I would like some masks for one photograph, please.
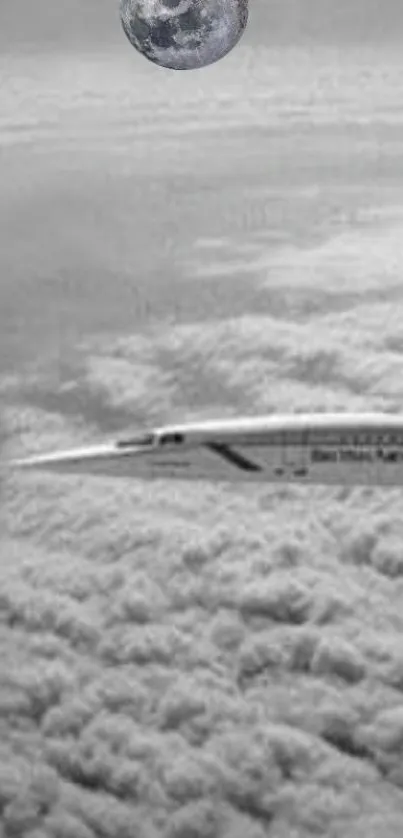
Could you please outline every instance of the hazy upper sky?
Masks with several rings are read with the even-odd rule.
[[[267,43],[312,39],[320,41],[337,41],[342,42],[367,40],[379,42],[390,39],[401,40],[403,28],[403,5],[400,0],[340,0],[336,3],[332,0],[250,0],[250,20],[248,37],[251,41],[262,40],[261,32],[267,34]],[[0,11],[0,46],[2,50],[13,50],[21,46],[48,49],[93,47],[116,44],[122,41],[118,13],[118,0],[71,0],[67,3],[53,0],[22,0],[18,3],[13,0],[1,0]]]

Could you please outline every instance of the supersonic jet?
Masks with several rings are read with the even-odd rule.
[[[242,481],[277,483],[367,485],[403,485],[403,417],[395,414],[369,413],[318,413],[314,414],[273,415],[251,418],[236,418],[172,425],[147,430],[132,437],[105,442],[86,447],[37,455],[22,459],[9,461],[8,466],[14,468],[47,470],[58,473],[98,475],[139,479],[171,479],[233,482]]]

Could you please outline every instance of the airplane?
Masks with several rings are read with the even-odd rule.
[[[64,474],[101,475],[111,477],[128,477],[141,480],[158,479],[201,480],[213,482],[254,482],[341,485],[403,486],[403,416],[384,413],[340,413],[278,415],[210,420],[158,427],[131,437],[64,451],[35,455],[7,463],[11,468],[44,470]]]

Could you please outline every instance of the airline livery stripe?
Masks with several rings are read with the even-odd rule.
[[[260,466],[245,457],[237,451],[225,444],[215,443],[207,443],[206,447],[223,458],[224,459],[241,470],[251,472],[258,472],[262,470]]]

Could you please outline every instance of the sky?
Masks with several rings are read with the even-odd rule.
[[[334,42],[339,43],[369,41],[381,43],[386,40],[400,41],[402,35],[403,11],[399,0],[345,0],[335,3],[329,0],[252,0],[250,4],[250,21],[248,38],[253,43],[260,40],[263,26],[267,43],[272,44],[285,41],[293,43],[308,39],[317,42]],[[11,52],[28,47],[38,50],[56,50],[68,48],[72,50],[113,48],[118,46],[121,36],[117,10],[117,0],[88,0],[84,2],[73,0],[67,5],[60,2],[54,3],[49,0],[38,0],[34,3],[24,0],[18,4],[10,0],[3,0],[0,11],[0,43],[2,51]]]
[[[114,3],[0,3],[0,440],[8,456],[85,443],[163,421],[244,413],[311,410],[402,410],[402,235],[403,203],[402,130],[403,60],[388,38],[399,37],[400,3],[255,3],[249,29],[238,49],[216,66],[194,73],[166,73],[137,57],[121,34]],[[0,492],[0,838],[350,838],[398,838],[402,821],[403,661],[401,648],[403,587],[401,490],[191,485],[2,473]]]

